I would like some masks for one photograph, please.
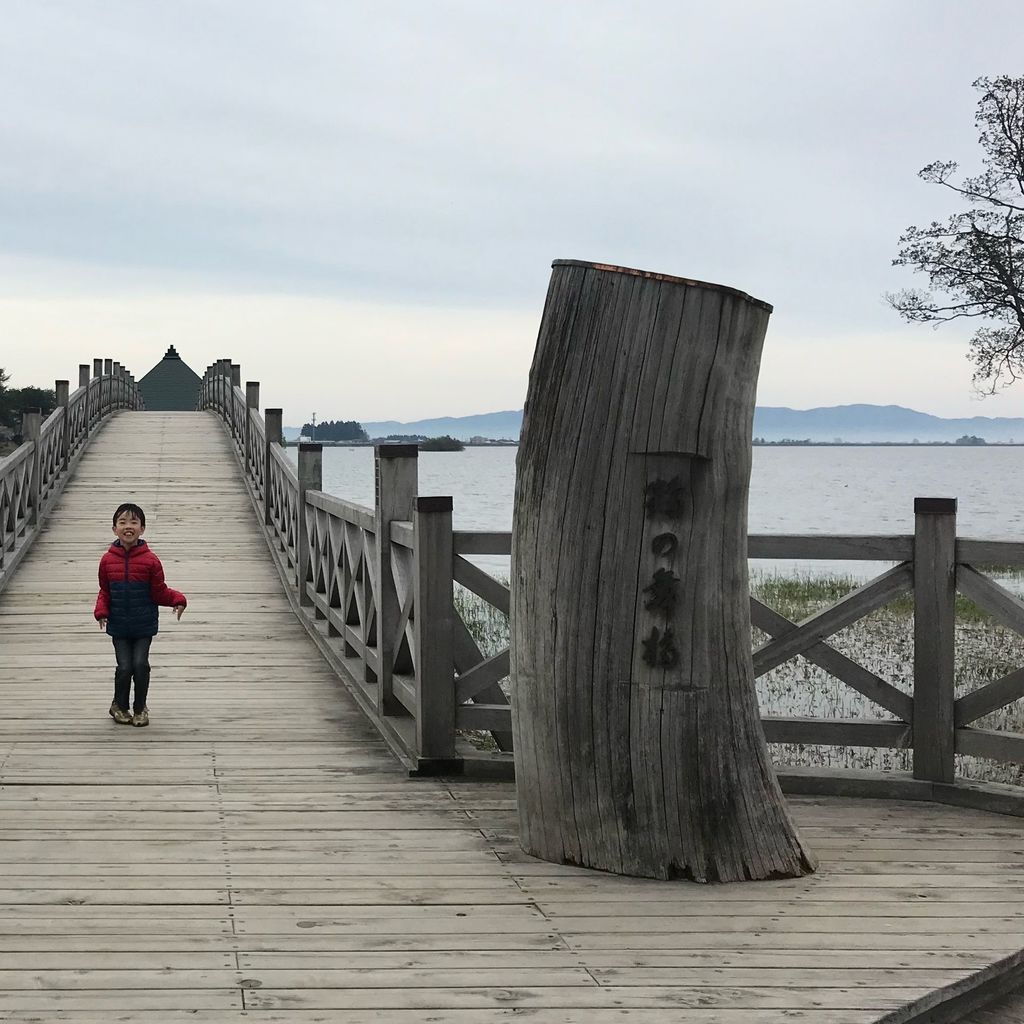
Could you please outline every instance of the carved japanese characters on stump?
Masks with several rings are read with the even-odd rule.
[[[641,876],[725,881],[802,875],[815,867],[789,815],[770,763],[758,712],[752,665],[746,540],[753,409],[760,355],[771,307],[734,289],[628,269],[569,261],[555,261],[531,374],[518,459],[513,540],[512,652],[513,712],[522,844],[527,852],[546,859]]]

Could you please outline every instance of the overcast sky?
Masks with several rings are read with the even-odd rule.
[[[118,359],[141,377],[172,343],[195,370],[229,355],[293,424],[308,418],[404,419],[521,408],[552,258],[615,263],[732,285],[774,304],[762,365],[758,404],[806,407],[858,402],[898,403],[941,415],[1024,415],[1024,385],[984,402],[973,396],[965,351],[971,327],[908,327],[885,305],[882,293],[918,282],[890,265],[902,229],[948,213],[949,200],[915,173],[939,157],[977,165],[974,78],[1024,72],[1019,6],[1002,0],[859,0],[848,2],[547,2],[287,0],[6,0],[0,44],[0,360],[17,385],[77,377],[77,365],[99,355]]]

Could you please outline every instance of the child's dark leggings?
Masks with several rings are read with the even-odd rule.
[[[135,684],[133,711],[142,711],[146,706],[150,677],[149,653],[152,637],[112,637],[117,664],[115,671],[114,699],[118,707],[128,711],[132,680]]]

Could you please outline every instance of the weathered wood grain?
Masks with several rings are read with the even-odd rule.
[[[814,864],[793,825],[770,765],[758,713],[751,661],[746,529],[753,407],[759,357],[771,307],[734,290],[610,267],[557,260],[553,269],[531,374],[517,465],[513,545],[512,653],[513,713],[523,847],[542,858],[646,876],[726,880],[806,873]]]
[[[950,784],[955,776],[954,690],[955,598],[958,574],[955,558],[956,526],[956,499],[917,498],[915,504],[914,604],[914,738],[913,771],[915,778]]]

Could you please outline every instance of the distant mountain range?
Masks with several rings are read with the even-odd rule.
[[[895,405],[884,406],[856,404],[799,410],[782,407],[758,407],[755,411],[753,435],[772,442],[785,439],[820,441],[868,442],[951,442],[965,435],[978,436],[989,442],[1024,441],[1024,418],[997,418],[980,416],[967,418],[943,418]]]
[[[884,406],[856,404],[800,410],[783,407],[758,407],[755,411],[753,436],[769,441],[794,440],[865,443],[878,442],[951,442],[964,435],[973,435],[991,442],[1024,441],[1024,418],[997,418],[980,416],[967,418],[942,418],[895,405]],[[445,417],[407,422],[392,421],[366,422],[362,424],[371,438],[394,434],[449,435],[465,441],[474,437],[517,439],[521,430],[522,410],[457,417]],[[285,437],[292,441],[299,436],[299,427],[286,427]]]

